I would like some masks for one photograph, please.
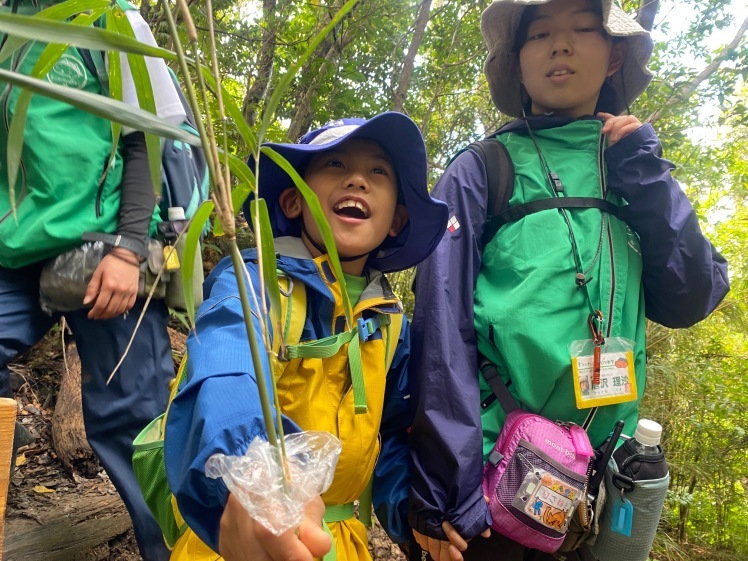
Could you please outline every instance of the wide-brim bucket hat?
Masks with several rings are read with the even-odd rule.
[[[527,7],[545,4],[552,0],[495,0],[482,12],[481,31],[489,53],[484,66],[484,70],[494,104],[502,113],[514,117],[523,117],[523,89],[521,83],[518,53],[514,49],[522,13]],[[617,114],[622,113],[644,91],[651,80],[652,74],[646,67],[652,52],[653,44],[650,34],[630,16],[613,0],[601,0],[603,26],[610,36],[626,38],[627,47],[622,67],[608,80],[620,104],[613,112]]]
[[[367,265],[382,272],[401,271],[417,265],[434,250],[446,231],[448,209],[446,204],[431,197],[428,191],[426,150],[423,138],[416,124],[406,115],[396,112],[385,112],[370,119],[356,118],[339,119],[306,134],[295,144],[268,143],[264,144],[282,155],[302,177],[308,163],[316,154],[330,150],[352,138],[362,138],[376,141],[390,156],[397,176],[400,202],[408,209],[409,222],[396,237],[389,237],[368,256]],[[288,220],[278,203],[279,195],[294,183],[287,173],[261,152],[259,179],[259,196],[266,200],[271,226],[275,237],[290,236],[301,237],[301,219]],[[247,200],[244,206],[245,216],[249,216]]]

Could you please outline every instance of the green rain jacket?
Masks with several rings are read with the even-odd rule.
[[[120,185],[123,167],[120,147],[112,154],[111,123],[63,102],[32,94],[26,118],[20,167],[15,185],[15,216],[11,203],[8,181],[8,135],[22,90],[7,83],[0,83],[3,121],[0,131],[0,267],[19,268],[55,256],[81,244],[81,234],[88,231],[111,233],[116,231],[120,202]],[[45,77],[48,82],[101,95],[102,87],[97,77],[88,71],[77,49],[69,48]],[[28,42],[0,64],[0,68],[30,75],[47,43]]]

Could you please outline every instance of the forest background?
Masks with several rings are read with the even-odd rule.
[[[648,325],[648,385],[641,415],[660,421],[672,479],[653,557],[676,560],[694,559],[733,560],[748,559],[748,383],[745,374],[748,361],[748,265],[746,247],[748,236],[748,51],[746,10],[723,0],[664,0],[640,5],[628,0],[623,8],[638,15],[657,40],[650,66],[655,79],[631,108],[633,114],[655,126],[666,156],[678,166],[674,173],[694,204],[705,232],[730,263],[731,292],[711,317],[688,330],[671,330],[655,324]],[[385,110],[405,111],[419,126],[427,142],[431,186],[452,157],[468,143],[490,133],[508,120],[493,107],[482,69],[486,51],[480,33],[480,15],[489,0],[361,0],[316,49],[314,56],[303,66],[284,95],[267,138],[277,141],[295,140],[309,129],[341,116],[371,116]],[[272,0],[252,1],[220,0],[214,4],[214,22],[219,42],[218,54],[227,90],[241,106],[246,122],[255,125],[273,88],[344,2],[340,0]],[[162,46],[171,47],[160,3],[142,0],[140,8]],[[389,278],[408,309],[412,311],[411,270]],[[198,1],[191,8],[200,34],[209,28]],[[229,124],[232,152],[247,154],[239,135]]]
[[[723,561],[748,559],[748,380],[744,376],[748,359],[748,299],[746,248],[748,237],[748,42],[748,9],[738,0],[734,5],[726,0],[641,0],[624,2],[624,7],[652,31],[657,43],[650,65],[655,76],[649,88],[631,107],[631,113],[655,126],[667,158],[677,165],[674,174],[688,194],[708,236],[729,261],[731,292],[711,317],[689,330],[672,330],[648,324],[648,384],[641,414],[663,424],[663,441],[671,471],[671,485],[652,557],[671,560],[704,558]],[[480,14],[491,0],[360,0],[306,60],[283,95],[266,138],[273,141],[295,140],[312,127],[342,116],[371,116],[385,110],[404,111],[419,125],[427,143],[431,186],[453,156],[468,143],[487,135],[508,120],[493,107],[482,69],[486,51],[480,34]],[[234,98],[250,128],[258,124],[274,91],[288,70],[303,57],[316,34],[333,20],[344,0],[216,0],[212,17],[219,43],[217,54],[227,92]],[[140,9],[162,47],[173,48],[161,1],[141,0]],[[209,25],[201,1],[193,1],[190,8],[198,28],[199,50],[209,54]],[[409,312],[414,304],[410,288],[413,270],[389,276]],[[246,160],[248,149],[235,122],[228,121],[229,151]],[[221,241],[209,236],[206,247],[221,252]],[[217,105],[206,108],[215,123],[220,119]],[[245,225],[240,241],[253,243]]]

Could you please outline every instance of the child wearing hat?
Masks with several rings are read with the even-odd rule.
[[[518,118],[491,135],[507,149],[515,172],[508,209],[524,211],[507,217],[490,240],[481,238],[490,223],[486,166],[473,150],[465,150],[452,161],[432,192],[450,206],[450,228],[436,250],[418,268],[415,286],[416,304],[412,326],[412,372],[417,381],[419,401],[410,437],[414,466],[409,519],[419,545],[436,560],[549,559],[553,556],[526,549],[495,531],[485,540],[490,521],[486,503],[498,498],[482,488],[482,470],[504,424],[505,414],[478,365],[494,366],[519,408],[555,420],[584,426],[594,447],[600,447],[619,418],[633,432],[646,379],[645,317],[668,327],[689,327],[709,315],[729,290],[726,261],[701,233],[694,210],[671,173],[673,165],[661,157],[661,147],[653,129],[625,111],[651,80],[646,65],[653,47],[649,34],[611,0],[496,0],[483,12],[481,29],[489,51],[485,71],[495,105],[502,113]],[[615,366],[633,364],[631,379],[612,381],[608,404],[592,407],[583,401],[586,381],[574,374],[572,363],[585,357],[596,342],[604,355],[615,344],[628,345]]]
[[[373,326],[372,333],[357,333],[363,382],[357,378],[348,342],[330,358],[276,358],[259,373],[252,366],[231,259],[221,260],[204,283],[205,300],[197,316],[196,327],[188,339],[188,377],[170,407],[164,439],[168,482],[189,530],[177,543],[171,559],[215,559],[260,561],[321,558],[332,545],[321,520],[332,535],[338,561],[370,560],[365,526],[353,516],[353,505],[373,478],[373,504],[379,520],[395,541],[405,541],[412,536],[407,522],[410,464],[406,433],[412,418],[408,371],[410,330],[401,305],[382,273],[412,268],[436,247],[446,228],[447,206],[428,195],[426,149],[417,125],[402,113],[387,112],[370,119],[341,119],[309,133],[296,144],[267,144],[291,164],[316,194],[335,241],[356,323]],[[286,435],[301,430],[326,430],[339,438],[343,446],[330,489],[307,506],[305,519],[296,532],[289,531],[277,537],[251,519],[221,481],[207,478],[204,471],[206,461],[212,454],[242,455],[256,436],[265,437],[255,376],[274,373]],[[267,203],[283,288],[292,294],[294,306],[302,305],[300,346],[341,333],[346,327],[341,290],[308,205],[288,175],[263,154],[259,166],[259,194]],[[260,287],[256,249],[242,253],[253,287]]]

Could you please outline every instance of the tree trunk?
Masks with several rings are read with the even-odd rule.
[[[318,68],[313,68],[316,61],[314,56],[310,57],[299,76],[306,76],[314,71],[314,76],[309,80],[309,84],[301,94],[297,102],[297,108],[291,122],[287,136],[290,141],[294,142],[308,130],[313,120],[311,101],[316,94],[328,66],[338,61],[345,47],[353,40],[352,36],[344,38],[343,23],[354,13],[352,9],[336,27],[336,29],[321,42],[316,52],[325,53]],[[340,9],[342,2],[336,1],[333,7],[333,13]],[[360,0],[356,7],[360,7],[364,0]]]
[[[700,84],[709,78],[712,74],[718,70],[722,62],[731,58],[743,39],[748,29],[748,18],[746,18],[739,29],[735,36],[729,44],[723,48],[721,53],[713,59],[711,63],[700,73],[692,80],[674,88],[670,99],[664,103],[662,107],[650,115],[646,120],[646,122],[652,123],[660,119],[664,111],[671,106],[684,101],[697,89]]]
[[[422,0],[416,18],[414,26],[414,32],[405,58],[403,62],[402,68],[397,85],[394,92],[392,110],[396,111],[403,112],[408,89],[410,85],[414,65],[414,61],[423,39],[424,32],[429,19],[432,0]]]
[[[274,58],[275,54],[277,33],[280,22],[276,12],[277,4],[276,0],[263,0],[263,17],[266,24],[262,32],[263,36],[260,55],[254,80],[250,87],[251,73],[247,77],[247,92],[242,103],[242,112],[247,123],[251,126],[255,124],[259,104],[265,96],[272,76]]]
[[[64,366],[57,400],[52,419],[51,433],[54,447],[58,457],[67,470],[87,474],[98,471],[93,452],[88,443],[86,435],[82,411],[81,382],[81,364],[75,343],[66,344]]]
[[[297,108],[289,127],[288,136],[289,140],[294,142],[304,134],[309,128],[313,119],[311,103],[312,98],[316,95],[321,82],[327,67],[331,65],[338,60],[344,48],[350,41],[350,39],[343,41],[342,37],[340,42],[333,42],[325,52],[322,63],[306,89],[297,103]]]

